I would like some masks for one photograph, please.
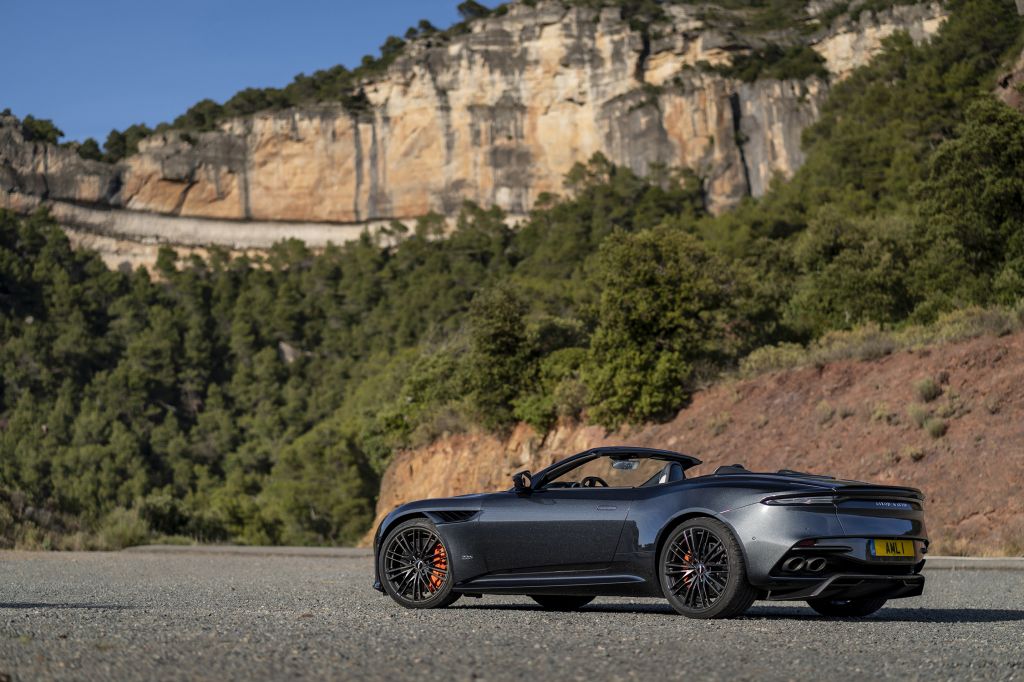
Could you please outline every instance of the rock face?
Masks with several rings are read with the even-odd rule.
[[[1024,504],[1018,490],[1024,475],[1023,425],[1020,416],[1024,410],[1024,333],[999,338],[987,337],[941,347],[899,353],[871,362],[843,361],[820,368],[797,369],[720,385],[695,395],[692,404],[667,423],[643,425],[632,430],[609,433],[596,426],[565,424],[542,436],[523,424],[504,440],[489,434],[460,434],[439,439],[427,447],[396,454],[382,480],[377,509],[377,523],[395,506],[412,500],[509,489],[511,473],[524,469],[536,471],[566,456],[595,446],[625,444],[674,449],[699,457],[705,462],[692,475],[710,474],[717,466],[740,462],[753,471],[771,471],[787,468],[873,482],[912,485],[927,493],[926,514],[934,554],[1019,554],[1024,546]],[[919,401],[912,386],[924,376],[949,378],[931,409],[948,414],[948,431],[941,439],[933,439],[907,415],[907,408]]]
[[[1024,50],[1015,63],[1012,70],[999,78],[995,94],[1008,105],[1024,112]]]
[[[144,140],[138,153],[117,166],[82,161],[71,151],[24,141],[11,124],[0,127],[0,203],[23,210],[41,201],[86,205],[100,212],[64,211],[76,227],[119,237],[153,239],[188,245],[216,243],[243,248],[266,245],[283,235],[303,238],[315,245],[350,238],[340,226],[417,217],[433,210],[451,217],[464,200],[501,207],[514,216],[525,214],[541,192],[560,192],[564,175],[574,164],[599,153],[644,175],[656,164],[692,168],[703,181],[709,209],[721,212],[746,196],[763,194],[774,174],[790,175],[802,162],[800,134],[816,117],[829,85],[824,79],[742,82],[722,76],[713,67],[769,41],[770,36],[750,36],[704,18],[711,15],[699,6],[669,5],[670,23],[634,30],[617,9],[566,8],[559,0],[542,0],[533,7],[514,2],[505,15],[473,22],[470,32],[447,40],[414,40],[381,78],[363,85],[368,105],[357,112],[334,105],[272,111],[225,122],[219,130],[190,137],[173,131]],[[903,29],[919,40],[935,33],[945,14],[937,4],[900,5],[879,13],[865,12],[856,20],[843,16],[805,36],[794,31],[771,38],[805,42],[822,55],[834,81],[870,59],[886,36]],[[130,215],[170,217],[142,228]]]

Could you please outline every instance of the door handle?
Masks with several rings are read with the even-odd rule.
[[[610,511],[618,509],[616,505],[602,504],[597,506],[597,510],[604,511]]]

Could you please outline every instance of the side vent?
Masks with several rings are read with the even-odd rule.
[[[456,523],[468,521],[479,513],[474,510],[459,510],[457,511],[441,511],[431,512],[432,515],[437,517],[438,521],[445,523]]]

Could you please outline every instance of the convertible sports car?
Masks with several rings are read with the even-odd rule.
[[[665,597],[678,613],[695,618],[727,618],[743,613],[756,599],[804,601],[825,616],[866,616],[878,610],[890,599],[921,595],[924,587],[923,564],[928,545],[923,515],[923,495],[917,489],[874,485],[785,470],[774,473],[753,473],[738,465],[719,467],[713,474],[687,479],[684,472],[702,462],[692,457],[669,451],[630,447],[602,447],[579,453],[532,475],[526,471],[513,475],[514,487],[508,491],[414,502],[398,507],[383,520],[375,535],[376,587],[407,608],[447,607],[463,595],[504,594],[528,595],[546,609],[577,610],[599,596]]]

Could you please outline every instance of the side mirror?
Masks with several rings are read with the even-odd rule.
[[[527,470],[526,470],[513,474],[514,491],[518,493],[523,493],[531,491],[532,487],[532,474]]]

